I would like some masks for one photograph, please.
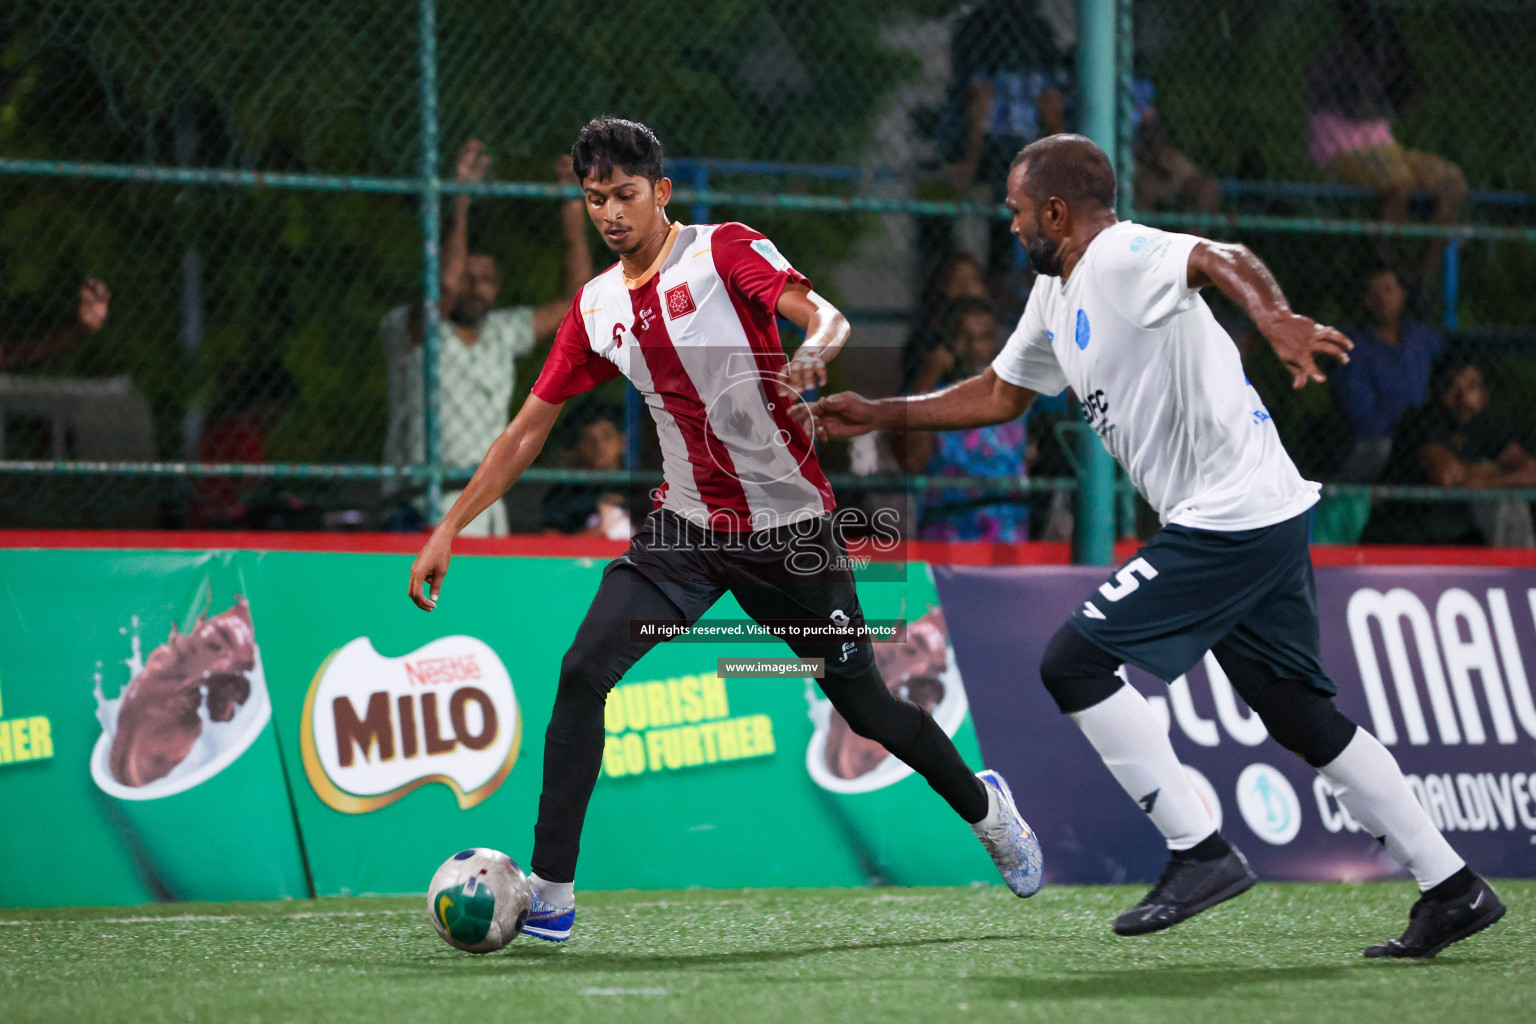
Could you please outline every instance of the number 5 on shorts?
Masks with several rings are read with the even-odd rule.
[[[1158,571],[1143,558],[1137,557],[1116,572],[1114,581],[1107,581],[1099,587],[1099,593],[1109,602],[1116,602],[1138,589],[1141,581],[1137,576],[1149,581],[1158,575]]]

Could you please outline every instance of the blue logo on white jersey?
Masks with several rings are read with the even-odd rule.
[[[1085,312],[1080,309],[1077,313],[1076,320],[1075,341],[1078,348],[1083,351],[1088,347],[1091,334],[1089,321]]]

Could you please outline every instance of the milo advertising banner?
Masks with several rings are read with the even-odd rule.
[[[1479,871],[1494,876],[1536,875],[1536,706],[1531,685],[1536,666],[1536,572],[1523,569],[1412,568],[1317,569],[1323,666],[1339,687],[1339,708],[1378,736],[1401,764],[1413,792],[1453,844]],[[1114,882],[1155,878],[1166,856],[1160,837],[1115,782],[1080,732],[1061,715],[1039,681],[1038,665],[1048,640],[1070,612],[1105,579],[1102,568],[935,569],[988,762],[1007,774],[1045,848],[1047,879],[1057,882]],[[1398,865],[1342,808],[1316,772],[1269,738],[1262,722],[1240,701],[1215,659],[1209,655],[1189,673],[1167,684],[1131,668],[1128,676],[1162,716],[1185,769],[1228,836],[1242,848],[1262,878],[1302,880],[1368,880],[1398,875]]]
[[[457,557],[436,611],[424,614],[404,597],[408,558],[333,554],[272,553],[261,556],[251,601],[271,610],[288,642],[266,654],[285,740],[295,806],[318,893],[418,892],[447,852],[488,845],[527,863],[544,764],[543,734],[552,708],[561,660],[601,578],[602,561]],[[970,834],[927,785],[879,748],[861,748],[808,679],[720,679],[717,664],[725,655],[789,655],[780,641],[761,643],[664,642],[633,667],[608,698],[603,772],[589,810],[578,877],[583,888],[864,884],[872,880],[965,882],[991,878],[992,866]],[[981,760],[958,672],[930,671],[953,660],[941,632],[918,629],[907,645],[885,645],[898,673],[887,677],[931,702],[973,763]],[[861,589],[867,615],[896,618],[914,608],[942,623],[927,570],[917,566],[907,582],[869,584]],[[711,619],[746,619],[728,596],[710,612]]]
[[[266,629],[245,596],[248,582],[236,555],[202,553],[147,553],[126,558],[79,551],[0,551],[0,575],[12,597],[0,615],[0,801],[8,824],[0,832],[0,903],[12,905],[118,903],[155,899],[218,900],[308,895],[263,661]],[[92,870],[69,872],[67,884],[45,868],[66,852],[90,861]]]
[[[491,845],[527,864],[543,768],[543,738],[564,653],[600,579],[601,561],[458,556],[436,612],[421,613],[403,595],[409,556],[379,554],[0,550],[2,578],[46,582],[0,610],[0,798],[13,826],[0,831],[0,905],[89,904],[421,891],[443,857],[460,848]],[[665,642],[634,667],[608,701],[603,773],[589,811],[579,876],[583,888],[963,883],[994,880],[994,869],[967,829],[907,766],[850,731],[809,679],[721,679],[722,656],[788,656],[788,648],[770,639],[759,643]],[[930,576],[918,565],[905,580],[861,586],[866,614],[910,623],[904,642],[879,645],[881,667],[894,690],[928,707],[974,765],[981,763],[967,695]],[[95,868],[60,889],[45,868],[61,849],[89,852]],[[728,597],[711,612],[712,620],[746,618]]]

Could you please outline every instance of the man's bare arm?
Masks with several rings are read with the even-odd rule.
[[[103,326],[109,310],[111,294],[106,285],[98,278],[88,277],[82,282],[75,323],[57,329],[42,337],[0,344],[0,371],[15,370],[69,352],[80,345]]]
[[[870,400],[850,391],[821,398],[810,410],[819,439],[856,436],[876,430],[897,431],[937,431],[967,429],[1009,422],[1024,414],[1035,397],[1036,392],[1005,382],[989,367],[982,373],[944,389],[929,394]]]
[[[1475,489],[1502,488],[1520,488],[1536,486],[1536,460],[1516,442],[1510,442],[1496,461],[1465,462],[1446,445],[1439,443],[1426,444],[1419,452],[1419,462],[1435,486]]]
[[[1236,303],[1255,324],[1292,375],[1293,387],[1299,388],[1310,382],[1323,382],[1326,378],[1315,362],[1316,356],[1327,355],[1346,363],[1353,344],[1342,332],[1293,312],[1277,281],[1264,263],[1244,245],[1203,241],[1191,251],[1187,268],[1189,288],[1198,288],[1213,284]]]
[[[588,220],[582,199],[576,198],[561,203],[560,216],[565,245],[564,260],[564,290],[561,298],[539,305],[534,311],[534,334],[540,339],[552,334],[558,327],[576,294],[593,276],[592,256],[587,233]],[[566,154],[556,164],[557,181],[568,184],[579,184],[572,169],[572,158]]]
[[[825,298],[801,284],[791,283],[784,288],[776,307],[777,312],[805,331],[805,338],[786,368],[787,381],[797,393],[826,385],[826,366],[840,351],[850,334],[851,328],[845,316]]]
[[[454,199],[449,227],[442,241],[440,261],[440,311],[445,315],[450,311],[462,290],[467,258],[469,195],[456,195]],[[482,182],[490,162],[484,142],[472,138],[461,147],[457,157],[455,179],[460,185]]]
[[[562,406],[545,402],[530,394],[510,424],[493,443],[469,483],[441,522],[435,528],[411,569],[408,594],[418,607],[429,611],[433,609],[450,560],[452,541],[459,531],[504,494],[536,458],[545,443]]]

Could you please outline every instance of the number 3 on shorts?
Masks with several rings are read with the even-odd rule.
[[[1099,593],[1109,602],[1117,602],[1139,588],[1141,581],[1137,577],[1150,581],[1158,575],[1158,571],[1143,558],[1137,557],[1116,572],[1114,581],[1107,581],[1099,587]]]

